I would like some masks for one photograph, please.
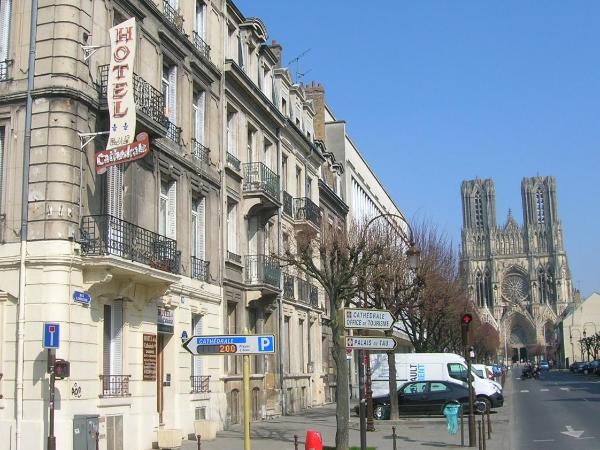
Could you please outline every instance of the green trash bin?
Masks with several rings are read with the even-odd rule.
[[[455,403],[450,403],[445,406],[443,410],[443,414],[446,418],[448,434],[454,435],[458,433],[459,427],[459,420],[461,405],[457,402]]]

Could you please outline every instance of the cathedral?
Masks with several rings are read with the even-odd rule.
[[[479,179],[463,181],[461,188],[463,219],[461,265],[471,301],[478,307],[481,318],[499,331],[500,339],[500,354],[513,361],[527,359],[534,354],[547,354],[552,351],[554,340],[554,325],[560,315],[574,299],[571,276],[563,243],[563,237],[556,196],[556,182],[554,177],[538,177],[523,178],[521,185],[523,218],[522,225],[517,222],[509,209],[505,223],[499,226],[496,222],[495,189],[493,179]]]

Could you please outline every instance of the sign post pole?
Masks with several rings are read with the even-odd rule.
[[[48,352],[48,366],[50,374],[49,393],[49,434],[47,440],[47,450],[56,450],[56,438],[54,435],[54,427],[55,405],[55,372],[54,368],[55,364],[55,359],[54,350],[49,348],[47,352]]]
[[[250,371],[250,363],[248,354],[244,354],[242,358],[243,358],[243,392],[244,400],[243,398],[244,412],[244,450],[251,450],[250,429],[250,379],[249,375]],[[245,328],[243,332],[244,334],[248,334],[248,330]]]

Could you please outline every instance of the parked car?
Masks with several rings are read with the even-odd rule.
[[[580,367],[586,364],[585,362],[574,362],[570,365],[569,369],[571,372],[576,373],[578,372]]]
[[[542,360],[539,365],[541,370],[545,371],[549,371],[550,369],[550,367],[548,361]]]
[[[415,414],[434,415],[440,415],[447,404],[453,401],[459,401],[465,408],[468,404],[468,389],[460,384],[441,380],[439,381],[424,381],[410,382],[405,384],[398,389],[398,401],[399,411],[401,415],[411,415]],[[380,420],[390,418],[390,399],[389,395],[373,396],[373,414],[374,418]]]
[[[600,366],[600,360],[593,360],[592,362],[586,363],[579,369],[579,373],[587,374],[591,374],[596,373],[596,371]]]

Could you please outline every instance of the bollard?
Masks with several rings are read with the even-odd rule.
[[[461,431],[461,446],[464,447],[464,411],[462,403],[460,408],[461,414],[461,425],[460,423]]]
[[[393,450],[397,450],[397,446],[396,439],[397,437],[396,432],[396,428],[394,425],[392,428],[393,446]]]
[[[488,438],[491,439],[492,428],[491,423],[490,415],[490,411],[488,410],[487,414],[487,418]]]
[[[483,415],[482,414],[480,420],[481,424],[482,444],[482,450],[486,450],[486,432],[485,427],[486,429],[485,423],[485,419]]]
[[[481,420],[479,420],[478,424],[477,422],[478,436],[478,448],[479,450],[483,450],[482,443],[481,423]]]
[[[323,450],[323,445],[321,436],[319,432],[314,430],[307,430],[305,446],[305,450]]]
[[[201,435],[196,435],[197,441],[197,450],[201,450]]]
[[[98,450],[99,450],[99,433],[97,430],[94,434],[95,440],[95,449]]]
[[[294,437],[294,450],[298,450],[298,435],[295,434]]]

